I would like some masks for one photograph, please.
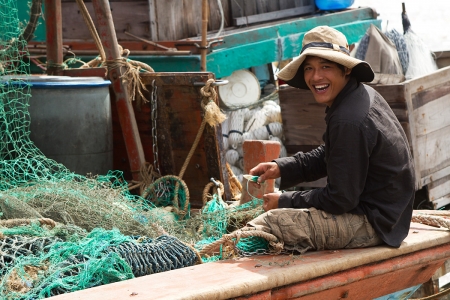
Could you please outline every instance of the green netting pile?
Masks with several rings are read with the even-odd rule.
[[[111,171],[106,174],[88,177],[73,173],[64,166],[45,156],[30,139],[30,120],[28,109],[31,88],[26,79],[30,67],[26,59],[26,42],[21,34],[24,28],[17,19],[17,0],[0,0],[0,299],[37,299],[145,275],[193,265],[201,260],[205,262],[222,259],[222,255],[199,258],[199,250],[230,232],[243,227],[250,220],[262,213],[261,201],[256,199],[243,205],[230,207],[224,203],[220,196],[214,194],[201,211],[194,213],[190,211],[187,186],[182,181],[169,176],[160,178],[146,188],[144,197],[131,194],[121,171]],[[269,248],[264,239],[251,237],[241,239],[236,246],[242,253],[251,253]]]

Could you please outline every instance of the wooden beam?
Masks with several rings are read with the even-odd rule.
[[[134,180],[140,180],[140,172],[141,166],[145,165],[145,159],[141,141],[136,122],[133,108],[125,85],[121,77],[125,71],[125,66],[109,67],[108,72],[116,98],[116,103],[119,115],[120,123],[125,141],[132,174]],[[92,0],[99,30],[99,35],[105,51],[107,61],[111,62],[122,58],[118,45],[110,8],[108,0]]]
[[[150,33],[152,41],[158,41],[158,28],[156,10],[156,0],[148,0],[149,8],[149,25]]]
[[[58,75],[62,72],[63,68],[62,63],[63,63],[62,28],[62,19],[61,4],[61,0],[45,0],[45,8],[46,30],[47,54],[47,75]]]

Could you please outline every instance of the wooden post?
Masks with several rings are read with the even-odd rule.
[[[157,21],[156,6],[156,0],[148,0],[149,10],[149,24],[151,40],[155,42],[158,41]]]
[[[200,49],[201,57],[201,61],[200,70],[203,72],[207,71],[206,70],[206,57],[208,49],[206,48],[207,46],[207,37],[208,17],[209,8],[208,5],[208,0],[202,0],[202,30],[201,51]]]
[[[116,98],[116,103],[119,119],[123,134],[132,174],[133,180],[140,180],[140,167],[145,164],[145,158],[133,108],[128,96],[127,88],[122,81],[121,77],[124,72],[124,67],[108,68],[108,72]],[[95,14],[99,28],[99,35],[104,48],[107,61],[113,61],[122,57],[118,45],[110,8],[109,0],[92,0]]]
[[[49,75],[61,75],[63,68],[62,64],[63,62],[62,29],[62,21],[61,4],[61,0],[45,0],[45,8],[46,30],[47,56],[47,69],[46,73]]]

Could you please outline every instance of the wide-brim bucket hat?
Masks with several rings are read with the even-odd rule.
[[[309,89],[304,79],[303,69],[300,67],[307,56],[313,56],[320,57],[339,64],[351,69],[351,75],[355,77],[358,82],[369,82],[373,81],[375,75],[370,65],[366,62],[355,58],[350,55],[349,47],[345,35],[337,30],[328,26],[318,26],[306,33],[303,39],[300,55],[282,69],[277,76],[289,85],[295,87],[303,89]]]

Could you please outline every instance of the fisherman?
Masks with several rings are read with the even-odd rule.
[[[249,171],[250,175],[259,176],[258,183],[281,177],[280,190],[305,182],[313,181],[327,176],[326,187],[303,191],[288,191],[281,193],[268,193],[263,196],[263,207],[266,212],[248,223],[248,226],[271,233],[284,242],[285,250],[295,250],[301,253],[312,250],[368,247],[385,243],[393,247],[399,247],[408,233],[412,216],[415,187],[413,160],[406,135],[390,107],[381,95],[363,82],[372,82],[375,73],[367,62],[351,57],[346,37],[340,32],[328,26],[318,26],[305,34],[300,55],[280,71],[277,75],[289,85],[298,88],[311,90],[316,101],[327,106],[325,111],[326,131],[323,136],[324,144],[307,153],[299,152],[290,157],[278,158],[271,162],[261,163]]]

